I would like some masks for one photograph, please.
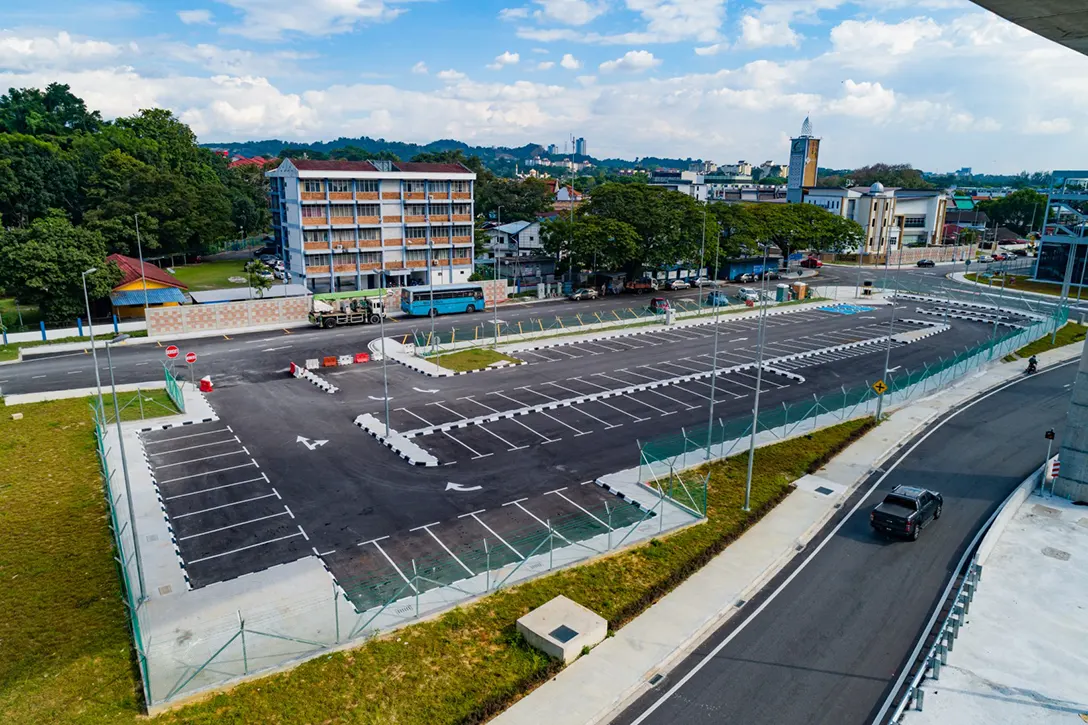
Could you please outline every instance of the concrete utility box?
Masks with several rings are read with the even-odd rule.
[[[592,647],[601,642],[607,636],[607,621],[598,615],[564,596],[558,596],[517,620],[516,627],[531,645],[547,654],[568,664],[577,658],[584,647]]]

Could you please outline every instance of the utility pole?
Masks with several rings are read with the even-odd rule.
[[[752,423],[750,431],[750,441],[746,480],[744,505],[742,510],[746,512],[750,511],[750,500],[754,461],[755,439],[758,429],[758,418],[764,348],[766,307],[765,300],[761,299],[760,303],[761,307],[759,316],[756,388],[754,398]],[[764,249],[763,266],[765,271],[770,244],[765,242]],[[766,273],[761,281],[760,296],[763,297],[766,284]]]
[[[707,448],[706,459],[710,461],[711,453],[716,387],[717,363],[719,344],[719,325],[718,314],[720,305],[717,304],[720,300],[716,298],[714,306],[714,340],[712,364],[711,386],[711,390],[708,419]],[[720,253],[720,242],[716,250],[715,261],[716,270],[718,263],[718,257]]]
[[[137,241],[139,259],[141,270],[141,277],[143,285],[144,300],[145,320],[146,321],[149,304],[147,290],[146,271],[142,254],[142,247],[138,223],[138,214],[134,214],[135,225]]]
[[[890,353],[896,315],[897,309],[897,301],[893,296],[892,308],[892,312],[889,324],[888,338],[886,342],[886,352],[883,371],[881,379],[886,385],[886,381],[890,359]],[[889,245],[886,249],[884,289],[886,294],[888,275],[889,271],[890,249],[890,241]],[[881,417],[884,397],[885,392],[881,392],[878,396],[876,415],[876,420],[879,421]],[[901,270],[902,258],[902,251],[900,248],[898,257],[897,274],[895,285],[895,296],[897,296],[899,274]]]

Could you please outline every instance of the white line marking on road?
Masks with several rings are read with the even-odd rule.
[[[243,453],[243,451],[239,450],[225,453],[208,456],[202,458],[194,459],[172,463],[156,465],[155,468],[158,469],[175,466],[215,459],[232,455],[238,455]]]
[[[164,497],[164,501],[173,500],[191,496],[200,495],[208,492],[260,481],[265,479],[259,478],[254,478],[204,489],[187,493],[179,494],[172,496]]]
[[[47,377],[47,375],[35,375],[37,376],[32,376],[32,379],[39,379]]]
[[[292,519],[295,519],[295,516],[291,511],[288,506],[285,505],[285,509]]]
[[[737,399],[747,396],[745,395],[736,394],[724,386],[726,382],[736,382],[728,378],[721,378],[713,385],[708,382],[700,380],[691,380],[677,386],[690,394],[697,395],[710,401],[710,396],[706,396],[684,387],[685,385],[694,384],[702,385],[708,388],[712,388],[719,393],[723,392],[732,396]]]
[[[269,352],[282,350],[287,349],[294,347],[293,345],[286,345],[284,346],[274,347],[261,350],[263,352]]]
[[[409,529],[409,532],[413,532],[421,530],[426,528],[429,526],[435,526],[440,524],[440,522],[434,522],[429,524],[412,528]]]
[[[463,442],[451,435],[446,431],[442,431],[442,434],[448,438],[456,442],[474,454],[474,459],[484,458],[493,455],[492,453],[481,454]]]
[[[454,554],[428,527],[421,527],[460,565],[471,576],[475,576],[475,572],[468,568],[461,559]]]
[[[276,496],[278,500],[282,500],[282,498],[278,492],[275,488],[272,488],[272,493]]]
[[[632,401],[643,405],[659,412],[663,416],[675,414],[678,411],[665,411],[635,397],[638,393],[632,393],[624,396]]]
[[[422,421],[428,426],[433,426],[430,422],[418,415],[414,413],[406,408],[398,408],[395,410],[403,411],[415,417]]]
[[[502,506],[506,506],[513,505],[517,504],[522,501],[528,500],[528,497],[523,497],[518,499],[502,504]]]
[[[367,543],[372,543],[382,555],[414,592],[418,593],[418,590],[389,556],[380,546],[377,542],[382,539],[378,539]],[[389,537],[382,537],[383,539]]]
[[[591,512],[561,493],[562,489],[555,492],[562,498],[608,529],[612,528],[604,521],[599,518]]]
[[[517,555],[519,559],[524,560],[525,558],[520,552],[511,545],[502,537],[483,521],[478,518],[477,513],[482,513],[483,510],[466,515],[471,517],[484,528],[493,535],[503,544]]]
[[[147,362],[141,362],[133,364],[136,366],[143,366],[148,365],[151,363]]]
[[[71,371],[69,371],[66,373],[70,375],[73,374],[77,374],[82,372],[82,370],[75,370]]]
[[[299,530],[306,541],[310,540],[308,536],[300,525],[298,525]]]
[[[253,497],[234,502],[211,507],[191,512],[176,515],[171,518],[176,519],[180,519],[238,505],[260,500],[274,496],[279,496],[274,492],[272,493]]]
[[[511,452],[513,451],[526,449],[529,446],[516,446],[499,435],[488,429],[486,425],[481,425],[477,427],[511,447],[507,450]]]
[[[221,469],[185,476],[169,479],[159,481],[160,485],[214,474],[218,473],[257,465],[255,461],[251,461],[251,462]]]
[[[471,516],[475,516],[475,514],[483,513],[487,509],[481,509],[479,510],[460,515],[456,518],[463,518]]]
[[[242,450],[244,451],[246,455],[251,455],[246,446],[242,446]]]
[[[572,542],[560,533],[556,531],[545,521],[541,519],[520,504],[520,502],[514,502],[516,506],[541,524],[549,528],[551,534],[557,536],[569,544]],[[526,500],[525,498],[520,500]]]
[[[300,534],[293,534],[246,546],[201,558],[188,561],[186,565],[191,565],[208,560],[218,558],[250,549],[284,540],[293,538],[301,535],[305,536],[304,532]]]
[[[225,526],[191,535],[178,538],[178,541],[182,541],[200,537],[206,535],[219,532],[233,528],[270,519],[285,515],[290,512],[285,511],[269,515],[246,521],[235,523]]]
[[[427,405],[433,405],[441,408],[449,412],[455,416],[455,420],[464,420],[466,419],[464,415],[448,408],[440,402],[432,402]]]
[[[151,455],[164,455],[192,450],[201,449],[210,446],[237,442],[237,438],[235,437],[224,440],[193,446],[156,453],[152,453]]]
[[[575,437],[584,435],[594,432],[592,431],[582,431],[549,414],[549,413],[544,410],[539,410],[535,413],[545,416],[575,432]],[[520,403],[520,402],[501,393],[496,393],[499,395],[516,403]]]
[[[700,406],[697,405],[693,406],[660,392],[659,390],[653,389],[648,389],[641,392],[654,394],[672,401],[683,406],[688,410],[696,409]]]

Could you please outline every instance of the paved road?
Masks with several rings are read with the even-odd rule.
[[[1041,461],[1045,448],[1042,432],[1051,427],[1060,433],[1076,365],[1069,364],[1006,387],[951,416],[921,435],[886,476],[876,473],[844,509],[861,500],[861,507],[827,526],[834,533],[779,576],[745,607],[753,613],[729,622],[652,690],[616,719],[616,723],[706,723],[862,725],[874,718],[969,540],[994,509]],[[918,542],[888,541],[873,536],[868,523],[868,511],[892,486],[919,483],[944,493],[944,515],[925,530]]]

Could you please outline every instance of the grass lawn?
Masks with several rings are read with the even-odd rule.
[[[453,371],[469,371],[485,368],[495,362],[504,361],[515,364],[521,363],[522,361],[509,355],[486,348],[474,348],[455,352],[439,354],[425,358],[440,366]]]
[[[247,286],[246,282],[236,283],[229,281],[229,277],[245,277],[244,266],[250,260],[240,259],[209,261],[198,264],[173,267],[173,273],[176,278],[188,286],[190,291],[210,290],[217,289],[243,287]]]
[[[131,723],[138,717],[140,706],[131,661],[130,638],[119,588],[106,507],[97,460],[88,398],[0,408],[0,580],[0,723]],[[139,418],[139,407],[133,403],[122,411],[122,419]],[[170,405],[163,390],[143,394],[165,405]],[[145,399],[145,410],[165,411]],[[121,405],[136,396],[132,393],[119,395]],[[23,420],[11,421],[10,412],[23,412]]]
[[[7,328],[9,332],[23,331],[34,329],[38,326],[41,319],[40,309],[32,305],[16,304],[14,298],[0,298],[0,325]],[[23,326],[19,328],[20,312]]]
[[[751,513],[742,512],[746,453],[711,465],[708,522],[591,563],[529,582],[350,650],[313,659],[288,672],[253,681],[155,719],[163,723],[387,723],[432,725],[479,722],[501,710],[558,671],[558,665],[524,644],[513,626],[517,618],[561,593],[602,614],[613,629],[623,625],[699,568],[790,493],[792,481],[816,468],[871,427],[871,420],[850,422],[756,451]],[[135,723],[141,719],[128,632],[119,594],[86,399],[19,406],[25,420],[0,419],[0,577],[0,608],[0,723]]]
[[[1018,275],[1008,275],[1006,283],[1006,289],[1012,291],[1023,291],[1040,293],[1055,296],[1061,296],[1062,284],[1032,281],[1028,276]],[[977,273],[967,273],[964,278],[990,287],[989,278],[982,277]],[[996,275],[992,277],[992,289],[1001,290],[1001,277]],[[1070,295],[1075,295],[1077,284],[1072,284],[1070,288]]]
[[[51,339],[44,341],[39,340],[26,342],[11,343],[7,345],[0,345],[0,362],[19,359],[19,349],[47,345],[80,342],[87,342],[90,337],[66,337],[68,338]],[[147,330],[139,330],[126,333],[130,338],[147,337]],[[107,334],[95,335],[95,340],[106,340],[113,339],[116,335],[111,332]]]
[[[1048,334],[1015,351],[1014,355],[1006,356],[1006,360],[1011,361],[1017,358],[1027,358],[1045,351],[1083,341],[1088,333],[1088,327],[1075,323],[1068,323],[1057,331],[1056,340],[1052,343],[1052,336]]]

